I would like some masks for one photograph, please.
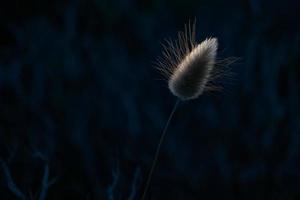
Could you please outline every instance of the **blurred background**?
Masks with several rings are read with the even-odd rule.
[[[217,37],[219,41],[219,60],[233,56],[241,59],[230,67],[234,75],[217,80],[224,89],[220,92],[207,93],[195,100],[181,103],[171,122],[146,199],[156,200],[243,199],[300,199],[300,26],[299,15],[300,3],[296,1],[252,0],[92,0],[83,1],[77,0],[62,1],[12,0],[0,5],[0,200],[22,199],[57,200],[69,199],[92,200],[131,200],[140,199],[160,135],[176,100],[168,90],[167,84],[153,66],[157,57],[161,56],[161,43],[167,38],[176,39],[177,33],[190,20],[197,19],[197,42],[203,41],[207,37]]]

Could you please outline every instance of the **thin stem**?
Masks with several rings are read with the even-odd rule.
[[[144,200],[146,196],[148,189],[150,185],[153,173],[159,156],[160,150],[166,134],[168,128],[171,120],[179,104],[180,100],[178,98],[173,108],[171,113],[170,114],[166,124],[160,138],[158,145],[156,149],[156,151],[152,164],[147,180],[146,184],[141,200]]]

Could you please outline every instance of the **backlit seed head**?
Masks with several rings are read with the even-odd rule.
[[[198,44],[195,42],[195,22],[191,28],[190,22],[187,27],[185,24],[185,32],[178,32],[178,39],[174,42],[167,40],[167,45],[163,45],[164,49],[162,58],[158,59],[158,69],[168,78],[168,87],[172,93],[180,99],[183,100],[195,99],[205,91],[213,88],[210,84],[215,74],[214,70],[214,66],[216,63],[216,57],[218,45],[218,42],[216,38],[209,38]]]

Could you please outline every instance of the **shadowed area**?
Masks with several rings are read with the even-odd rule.
[[[85,0],[54,0],[50,2],[31,0],[23,1],[15,0],[2,3],[0,9],[0,200],[25,199],[52,200],[103,200],[136,200],[140,199],[160,135],[176,100],[168,89],[168,82],[159,80],[162,76],[154,70],[153,63],[161,54],[164,38],[176,39],[178,31],[184,30],[184,24],[197,17],[197,42],[209,37],[217,37],[219,42],[218,59],[224,59],[232,56],[242,58],[232,66],[233,76],[218,78],[213,85],[222,86],[224,90],[215,93],[205,92],[199,98],[180,104],[170,124],[146,199],[163,200],[236,199],[240,200],[267,199],[298,200],[300,196],[300,45],[299,1],[245,0],[152,0]],[[195,80],[184,79],[184,88]],[[196,88],[188,87],[187,93],[193,93]]]

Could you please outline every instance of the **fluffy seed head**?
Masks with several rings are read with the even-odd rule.
[[[195,99],[205,91],[210,89],[209,82],[211,81],[215,63],[216,63],[216,58],[218,43],[216,38],[209,38],[205,40],[199,44],[196,43],[195,38],[195,24],[194,22],[192,29],[190,23],[189,24],[185,26],[185,32],[178,32],[178,39],[174,42],[167,40],[167,45],[163,45],[164,49],[163,53],[163,57],[158,60],[158,64],[159,68],[168,79],[168,86],[170,90],[174,95],[183,100]]]

